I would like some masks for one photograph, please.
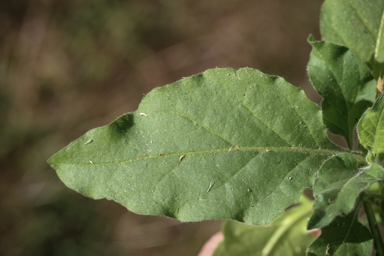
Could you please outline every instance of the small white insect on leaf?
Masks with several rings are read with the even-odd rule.
[[[92,138],[91,140],[90,138],[88,141],[83,144],[85,145],[93,142]]]
[[[149,116],[145,113],[140,113],[140,116]]]
[[[329,255],[330,244],[328,244],[327,247],[326,251],[326,255]]]
[[[211,189],[214,184],[211,180],[208,190],[207,189],[207,194]]]
[[[186,155],[182,155],[181,157],[180,155],[179,161],[181,161],[185,156]]]

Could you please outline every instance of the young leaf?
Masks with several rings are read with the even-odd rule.
[[[260,226],[254,226],[232,221],[226,221],[222,228],[222,232],[225,236],[224,240],[217,247],[213,255],[218,256],[258,255],[294,255],[296,256],[305,255],[306,249],[317,237],[306,230],[307,220],[311,213],[312,203],[307,199],[300,205],[292,208],[275,219],[270,225]]]
[[[373,164],[372,166],[363,168],[358,168],[356,158],[350,154],[339,154],[327,160],[320,169],[314,183],[314,195],[316,199],[314,206],[314,212],[309,221],[308,226],[309,229],[317,228],[321,228],[332,222],[337,216],[349,214],[353,209],[357,199],[362,191],[366,190],[375,182],[384,179],[384,171],[383,167],[377,164]]]
[[[378,98],[372,108],[369,109],[364,113],[357,126],[358,135],[361,144],[374,154],[383,153],[384,151],[384,102],[383,95],[378,97]]]
[[[307,249],[308,256],[322,256],[326,255],[345,256],[345,255],[352,256],[371,255],[373,248],[373,241],[370,233],[368,229],[357,221],[356,213],[355,211],[345,216],[336,217],[330,225],[321,229],[321,236],[314,241]]]
[[[354,127],[365,110],[372,105],[375,100],[376,94],[376,83],[372,75],[370,70],[362,60],[347,48],[322,41],[315,41],[312,35],[307,39],[313,47],[308,65],[308,72],[313,85],[323,98],[322,106],[324,123],[331,132],[344,136],[350,149],[353,148]]]
[[[245,68],[238,71],[231,69],[213,69],[152,91],[144,98],[136,112],[124,115],[107,126],[92,130],[53,156],[48,162],[56,169],[62,181],[69,187],[89,197],[112,199],[139,214],[164,215],[175,217],[183,221],[198,221],[206,219],[223,218],[233,219],[252,224],[265,224],[270,222],[290,205],[296,203],[304,189],[312,186],[314,174],[325,160],[331,156],[346,151],[331,143],[327,138],[320,108],[306,97],[304,92],[280,78],[266,75],[256,70]]]
[[[322,35],[324,39],[333,43],[346,46],[354,51],[366,62],[371,63],[373,62],[384,63],[384,1],[380,0],[360,1],[362,0],[326,0],[322,7],[320,25]]]

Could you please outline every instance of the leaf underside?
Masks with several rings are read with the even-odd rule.
[[[350,50],[347,48],[322,41],[315,41],[311,35],[308,40],[313,47],[308,65],[308,72],[312,83],[316,89],[323,98],[322,107],[324,123],[331,132],[337,134],[341,135],[345,138],[350,149],[353,148],[354,127],[366,109],[371,106],[375,100],[376,94],[376,83],[372,75],[370,70],[364,62]]]
[[[113,200],[139,214],[164,215],[177,218],[183,221],[196,221],[219,218],[235,219],[250,224],[268,224],[287,207],[297,202],[303,190],[312,186],[315,173],[324,161],[331,156],[345,151],[331,143],[327,138],[320,108],[306,97],[304,92],[280,78],[266,75],[254,69],[245,68],[237,71],[230,69],[213,69],[154,90],[145,97],[136,112],[123,115],[109,125],[90,131],[52,157],[49,162],[56,170],[62,181],[69,187],[85,195],[96,199],[105,198]]]

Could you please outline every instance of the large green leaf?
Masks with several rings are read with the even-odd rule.
[[[377,164],[373,164],[372,166],[363,168],[358,168],[356,158],[350,154],[339,154],[327,160],[320,169],[315,181],[313,190],[316,200],[314,204],[314,212],[309,221],[308,226],[309,229],[317,228],[321,228],[331,223],[333,219],[340,215],[347,215],[352,211],[361,192],[367,189],[375,182],[384,179],[384,168]]]
[[[313,47],[308,65],[308,72],[313,85],[323,98],[322,106],[324,123],[331,132],[344,136],[347,141],[349,148],[353,148],[354,127],[365,110],[372,105],[375,100],[376,94],[376,83],[372,75],[370,70],[362,60],[347,48],[322,41],[315,41],[312,35],[308,40]]]
[[[367,1],[361,0],[326,0],[322,7],[320,25],[322,35],[324,39],[333,43],[346,46],[356,52],[363,60],[372,64],[373,62],[384,63],[384,1],[380,0],[371,0]]]
[[[312,203],[307,199],[302,201],[302,204],[292,208],[275,219],[270,225],[260,226],[254,226],[232,221],[226,221],[222,228],[222,232],[225,236],[224,240],[217,247],[213,255],[216,256],[262,256],[267,255],[296,256],[305,255],[307,247],[317,238],[306,230],[307,220],[311,213]]]
[[[383,153],[384,151],[384,97],[382,94],[377,100],[372,108],[368,109],[363,115],[359,122],[357,127],[360,143],[374,154]]]
[[[265,224],[270,222],[290,205],[296,203],[304,189],[312,186],[314,174],[327,158],[344,151],[333,144],[327,139],[320,108],[308,99],[303,91],[289,84],[281,78],[266,75],[256,70],[245,68],[238,71],[231,69],[213,69],[152,91],[144,98],[136,112],[124,115],[107,126],[92,130],[53,156],[48,162],[56,169],[62,181],[69,187],[89,197],[112,199],[139,214],[164,215],[175,217],[183,221],[195,221],[217,218],[233,219],[252,224]]]
[[[373,241],[370,233],[367,228],[357,221],[356,214],[357,216],[357,211],[353,211],[349,215],[336,217],[330,225],[321,229],[321,236],[318,238],[309,246],[307,251],[309,256],[322,256],[326,255],[347,256],[367,256],[371,255],[373,248]]]

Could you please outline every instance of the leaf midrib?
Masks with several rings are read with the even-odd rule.
[[[237,151],[260,152],[296,152],[305,154],[326,155],[330,156],[342,153],[346,153],[346,151],[342,151],[325,149],[301,148],[297,147],[232,147],[228,148],[202,151],[194,151],[170,153],[166,153],[159,155],[148,155],[134,159],[118,162],[113,162],[95,163],[92,159],[88,159],[87,161],[91,160],[92,162],[74,164],[76,163],[66,163],[62,165],[83,166],[96,166],[115,165],[124,164],[151,159],[157,159],[167,157],[172,157],[177,156],[179,157],[183,155],[187,156],[191,155],[210,154],[228,152],[228,153]],[[360,157],[364,154],[360,152],[353,152],[352,154],[356,157]]]

